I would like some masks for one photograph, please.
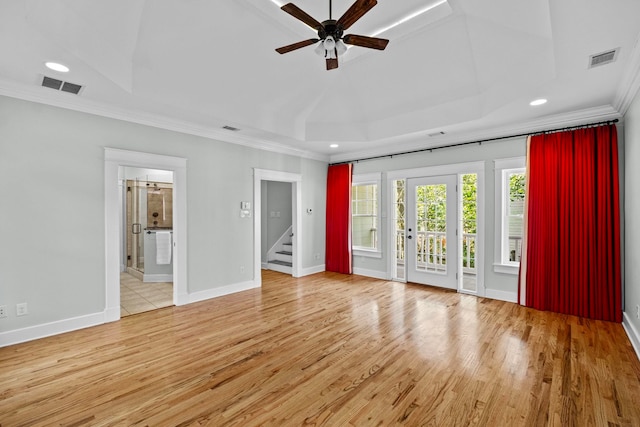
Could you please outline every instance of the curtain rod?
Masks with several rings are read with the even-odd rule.
[[[613,119],[605,121],[588,124],[579,125],[529,133],[516,134],[479,140],[467,142],[457,143],[427,148],[376,156],[352,160],[333,163],[329,165],[337,165],[353,163],[358,163],[362,161],[366,161],[387,158],[424,152],[431,152],[439,149],[450,148],[468,145],[477,144],[481,145],[482,143],[527,136],[531,136],[559,132],[576,129],[593,127],[618,123],[619,119]]]

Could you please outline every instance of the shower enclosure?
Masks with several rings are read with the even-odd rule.
[[[126,180],[126,207],[127,237],[126,241],[127,268],[143,273],[145,268],[145,233],[163,230],[172,230],[172,183],[154,182],[137,178],[132,180]]]

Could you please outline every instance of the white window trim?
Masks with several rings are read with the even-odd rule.
[[[375,184],[377,189],[377,213],[376,211],[378,231],[377,232],[378,241],[376,249],[372,249],[360,247],[352,246],[352,253],[354,256],[358,256],[374,258],[382,258],[382,252],[381,248],[382,244],[382,235],[381,196],[382,192],[381,183],[382,174],[379,172],[374,173],[356,174],[352,175],[352,185],[358,185]]]
[[[524,169],[526,166],[526,157],[514,157],[494,160],[495,185],[495,230],[494,261],[493,266],[494,272],[499,273],[515,275],[519,274],[519,263],[514,262],[508,263],[503,262],[503,253],[505,249],[504,240],[505,236],[504,226],[504,222],[506,207],[506,199],[508,195],[504,193],[504,183],[503,181],[504,171],[514,169]]]

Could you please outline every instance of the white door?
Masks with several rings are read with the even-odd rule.
[[[417,283],[453,289],[457,289],[457,247],[456,233],[457,203],[456,191],[457,175],[452,175],[444,176],[417,178],[407,180],[407,214],[406,237],[407,258],[406,262],[407,272],[407,281]]]

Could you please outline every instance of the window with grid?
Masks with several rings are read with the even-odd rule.
[[[525,157],[501,159],[495,160],[495,197],[496,205],[495,216],[496,220],[495,227],[495,250],[494,271],[501,273],[518,274],[522,248],[522,240],[524,233],[525,171]]]
[[[352,187],[352,245],[354,249],[373,250],[378,250],[378,184],[374,182],[366,183],[354,183]]]
[[[503,186],[504,202],[505,206],[504,210],[503,227],[503,242],[502,263],[508,265],[510,264],[519,265],[521,256],[523,231],[524,200],[525,194],[525,169],[517,168],[519,169],[508,169],[503,171]]]

